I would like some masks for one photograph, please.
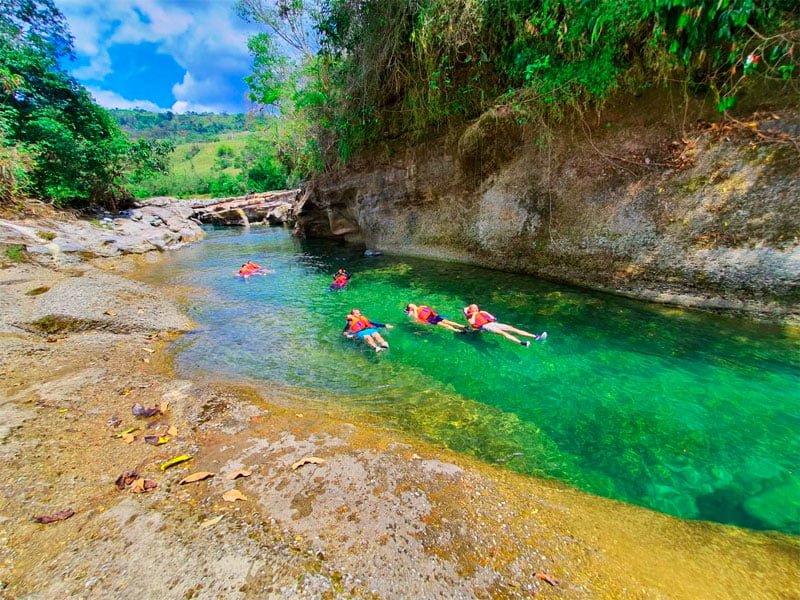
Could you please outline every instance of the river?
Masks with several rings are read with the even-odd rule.
[[[300,388],[348,413],[369,415],[370,419],[518,472],[561,480],[589,492],[634,503],[676,516],[800,534],[800,332],[779,326],[650,304],[465,265],[398,257],[363,257],[360,248],[329,241],[301,241],[280,228],[210,231],[205,241],[168,254],[144,276],[154,283],[192,287],[187,308],[200,329],[179,342],[178,370],[240,376]],[[457,335],[440,328],[412,323],[401,310],[410,302],[425,304],[458,321],[463,306],[474,301],[504,322],[535,332],[546,330],[550,337],[525,349],[489,333]],[[379,355],[341,335],[345,315],[356,306],[372,320],[396,326],[384,334],[392,347]],[[248,258],[275,271],[245,281],[233,274]],[[345,292],[327,292],[332,273],[343,266],[354,274]]]

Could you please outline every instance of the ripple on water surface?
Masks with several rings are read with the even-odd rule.
[[[358,249],[330,242],[301,242],[282,229],[254,229],[248,232],[213,231],[204,242],[172,253],[148,275],[153,280],[209,289],[191,298],[190,314],[203,328],[179,353],[178,364],[184,368],[243,375],[330,393],[349,410],[367,411],[393,426],[521,472],[560,478],[592,492],[639,504],[679,516],[800,534],[800,345],[797,334],[783,328],[632,301],[471,266],[394,257],[362,258]],[[401,310],[408,302],[424,303],[459,321],[462,306],[475,301],[504,321],[534,332],[548,330],[550,339],[525,349],[489,334],[454,335],[443,329],[411,324]],[[345,313],[358,306],[370,319],[397,325],[387,334],[392,350],[377,356],[341,335]],[[244,281],[232,274],[248,257],[276,272]],[[345,265],[354,275],[350,288],[340,293],[326,292],[331,273]]]

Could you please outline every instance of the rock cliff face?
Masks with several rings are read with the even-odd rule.
[[[703,111],[697,107],[671,113],[666,103],[644,99],[625,101],[586,121],[559,126],[550,144],[541,139],[542,129],[519,123],[512,109],[498,109],[461,130],[418,144],[400,143],[373,149],[341,171],[319,177],[305,192],[295,210],[297,232],[310,236],[339,237],[390,253],[445,259],[532,275],[649,300],[696,307],[730,309],[800,322],[800,154],[789,138],[800,135],[800,115],[789,112],[765,114],[759,122],[724,127],[696,122]]]

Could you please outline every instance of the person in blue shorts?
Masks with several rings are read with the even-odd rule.
[[[347,321],[342,334],[349,338],[355,337],[360,340],[366,343],[377,352],[384,350],[389,348],[389,344],[380,334],[378,330],[382,328],[392,329],[392,325],[373,322],[364,316],[359,309],[354,308],[347,317]]]

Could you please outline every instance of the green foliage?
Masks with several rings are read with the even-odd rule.
[[[23,262],[26,258],[24,245],[15,244],[6,247],[4,252],[7,259],[12,262]]]
[[[225,134],[243,132],[263,124],[263,119],[257,115],[195,113],[175,114],[171,112],[156,113],[138,109],[113,109],[109,111],[124,132],[134,139],[143,138],[153,140],[209,141]]]
[[[278,10],[269,10],[267,0],[241,0],[246,15],[269,29],[251,39],[255,73],[249,79],[255,101],[279,107],[284,117],[304,123],[298,127],[307,138],[315,140],[324,163],[345,159],[365,143],[476,117],[496,105],[509,104],[524,119],[538,118],[544,122],[600,105],[621,89],[636,91],[660,82],[684,82],[694,93],[712,93],[721,112],[733,110],[737,98],[751,81],[767,79],[795,83],[798,70],[797,48],[800,43],[800,4],[793,0],[545,0],[333,0],[278,2]],[[319,37],[319,51],[298,59],[281,52],[281,43],[298,23],[306,23],[313,18]],[[291,19],[282,19],[281,5],[290,4]],[[306,9],[305,22],[296,14]],[[306,165],[317,169],[319,161]]]
[[[94,103],[88,92],[61,68],[59,60],[71,54],[71,41],[64,18],[51,0],[6,0],[0,7],[0,177],[4,190],[2,199],[6,201],[28,194],[51,200],[58,204],[71,204],[89,200],[113,206],[126,202],[130,195],[124,186],[126,172],[132,171],[138,176],[163,168],[167,147],[150,142],[130,143],[106,111]]]

